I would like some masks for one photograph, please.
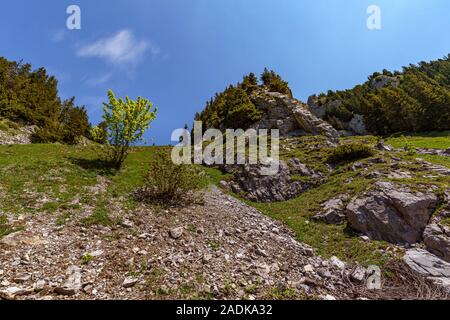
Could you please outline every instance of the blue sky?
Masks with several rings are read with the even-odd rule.
[[[251,72],[259,73],[266,67],[274,69],[288,81],[296,97],[305,101],[309,95],[323,91],[349,88],[366,80],[367,76],[384,68],[394,70],[410,63],[440,58],[450,53],[450,1],[446,0],[156,0],[85,0],[81,1],[45,0],[35,1],[25,0],[3,1],[1,5],[0,34],[0,54],[11,60],[23,60],[32,64],[35,68],[43,66],[58,78],[60,94],[63,98],[75,96],[77,103],[87,105],[92,123],[100,121],[102,103],[105,99],[107,90],[111,88],[119,95],[146,96],[160,108],[158,118],[146,136],[148,143],[169,144],[172,130],[191,123],[194,115],[215,92],[222,91],[227,85],[239,81],[244,74]],[[66,8],[73,4],[81,7],[82,30],[66,30]],[[382,30],[369,30],[366,25],[368,6],[374,4],[381,8]]]

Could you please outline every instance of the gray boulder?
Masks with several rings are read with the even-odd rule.
[[[443,260],[425,250],[419,249],[413,249],[407,251],[403,259],[410,269],[423,276],[431,280],[435,283],[445,288],[450,292],[450,263],[446,262]]]
[[[421,241],[423,233],[427,225],[434,210],[438,204],[438,198],[433,192],[414,192],[403,186],[399,186],[388,182],[377,182],[374,189],[366,192],[360,196],[354,198],[349,204],[346,209],[346,215],[350,226],[354,229],[366,235],[375,240],[382,240],[397,244],[413,244]]]
[[[427,248],[427,250],[431,252],[446,261],[450,263],[450,230],[447,226],[443,226],[435,222],[428,225],[425,230],[423,236],[424,242]]]
[[[285,161],[280,161],[279,165],[279,169],[277,173],[272,175],[266,175],[266,171],[270,165],[237,165],[233,167],[234,179],[230,184],[231,189],[245,198],[252,201],[259,202],[267,202],[284,201],[292,199],[308,189],[309,186],[305,183],[292,180],[290,171],[288,166]]]
[[[332,199],[328,201],[323,204],[323,210],[312,217],[312,221],[319,221],[324,222],[328,224],[342,224],[345,220],[344,202],[343,202],[342,198],[335,198],[337,199]]]

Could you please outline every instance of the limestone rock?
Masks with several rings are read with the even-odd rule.
[[[340,224],[344,222],[345,218],[344,204],[341,198],[335,198],[337,199],[332,199],[328,201],[323,204],[323,210],[312,217],[312,221],[319,221],[324,222],[328,224]]]
[[[281,136],[287,136],[292,135],[292,133],[304,131],[306,134],[319,135],[325,135],[331,142],[336,143],[339,141],[339,134],[331,125],[315,116],[308,108],[307,106],[298,100],[289,97],[280,93],[263,91],[265,92],[259,92],[252,97],[253,102],[257,108],[266,112],[262,120],[252,126],[256,129],[279,129]]]
[[[392,243],[401,244],[413,244],[422,240],[422,234],[429,221],[432,214],[438,203],[438,198],[434,193],[430,192],[425,193],[417,192],[413,192],[405,187],[397,186],[392,183],[386,182],[376,182],[374,190],[367,191],[362,195],[354,198],[346,208],[346,215],[350,225],[354,229],[376,240],[384,240]]]
[[[169,234],[171,238],[176,239],[180,239],[183,234],[183,228],[181,227],[176,227],[178,228],[174,228],[170,229]]]
[[[390,146],[385,144],[384,141],[381,141],[375,145],[375,149],[382,151],[389,151],[387,152],[393,151],[393,148]]]
[[[330,265],[340,270],[344,270],[346,266],[345,263],[338,258],[334,256],[329,259],[329,261]]]
[[[4,145],[27,144],[31,144],[31,138],[33,134],[38,128],[37,126],[25,126],[23,127],[18,128],[20,129],[16,129],[9,131],[4,131],[0,130],[0,145]]]
[[[55,292],[61,295],[71,296],[74,295],[81,290],[82,286],[81,279],[81,270],[82,269],[77,266],[69,266],[66,272],[67,276],[68,276],[66,280],[63,285],[56,288],[55,287]]]
[[[326,112],[326,107],[318,104],[317,97],[315,96],[310,96],[308,99],[307,104],[309,109],[315,116],[319,118],[323,118],[325,116]]]
[[[370,81],[369,85],[371,89],[376,90],[386,87],[396,87],[400,84],[400,80],[397,77],[384,75],[380,75],[380,76],[374,78]]]
[[[403,259],[408,266],[414,271],[431,280],[437,284],[441,285],[450,291],[450,263],[443,260],[425,250],[419,249],[413,249],[407,251]]]
[[[423,235],[424,241],[428,251],[433,253],[444,260],[450,263],[450,232],[449,228],[446,228],[435,222],[428,225],[425,230]]]
[[[136,278],[132,277],[129,277],[125,278],[123,283],[122,284],[123,287],[126,288],[130,288],[134,286],[138,283],[139,280]]]
[[[290,172],[288,165],[284,161],[280,161],[278,172],[273,175],[266,175],[267,169],[271,167],[270,165],[236,165],[234,171],[234,181],[231,185],[232,190],[249,200],[259,202],[264,202],[285,201],[294,198],[306,190],[309,186],[305,183],[298,181],[293,181]]]
[[[31,294],[33,291],[34,290],[29,288],[15,287],[8,287],[8,288],[0,290],[0,297],[1,299],[12,300],[16,298],[17,296],[21,296]]]

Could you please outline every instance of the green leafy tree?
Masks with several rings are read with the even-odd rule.
[[[134,101],[128,97],[124,99],[120,98],[118,100],[111,89],[108,93],[109,103],[104,103],[103,114],[103,118],[106,124],[107,130],[107,139],[108,149],[107,159],[111,165],[117,169],[120,169],[128,154],[130,147],[141,140],[146,130],[150,128],[150,124],[156,119],[157,110],[150,101],[141,97]],[[100,139],[99,133],[102,131],[97,127],[90,131],[95,140]]]

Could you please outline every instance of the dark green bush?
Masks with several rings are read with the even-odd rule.
[[[137,191],[136,195],[139,200],[146,202],[162,204],[168,204],[184,202],[190,202],[193,198],[193,192],[202,188],[202,178],[198,170],[192,165],[178,165],[174,164],[170,156],[170,151],[164,150],[156,153],[150,161],[149,167],[148,171],[144,177],[144,187]]]
[[[31,138],[31,142],[37,144],[38,144],[61,142],[61,137],[56,134],[53,130],[50,130],[46,128],[39,128],[32,134]]]
[[[327,159],[327,162],[333,164],[339,164],[339,163],[355,161],[373,156],[375,152],[372,148],[368,146],[363,144],[354,143],[352,144],[347,144],[341,145],[336,148],[332,150]]]

